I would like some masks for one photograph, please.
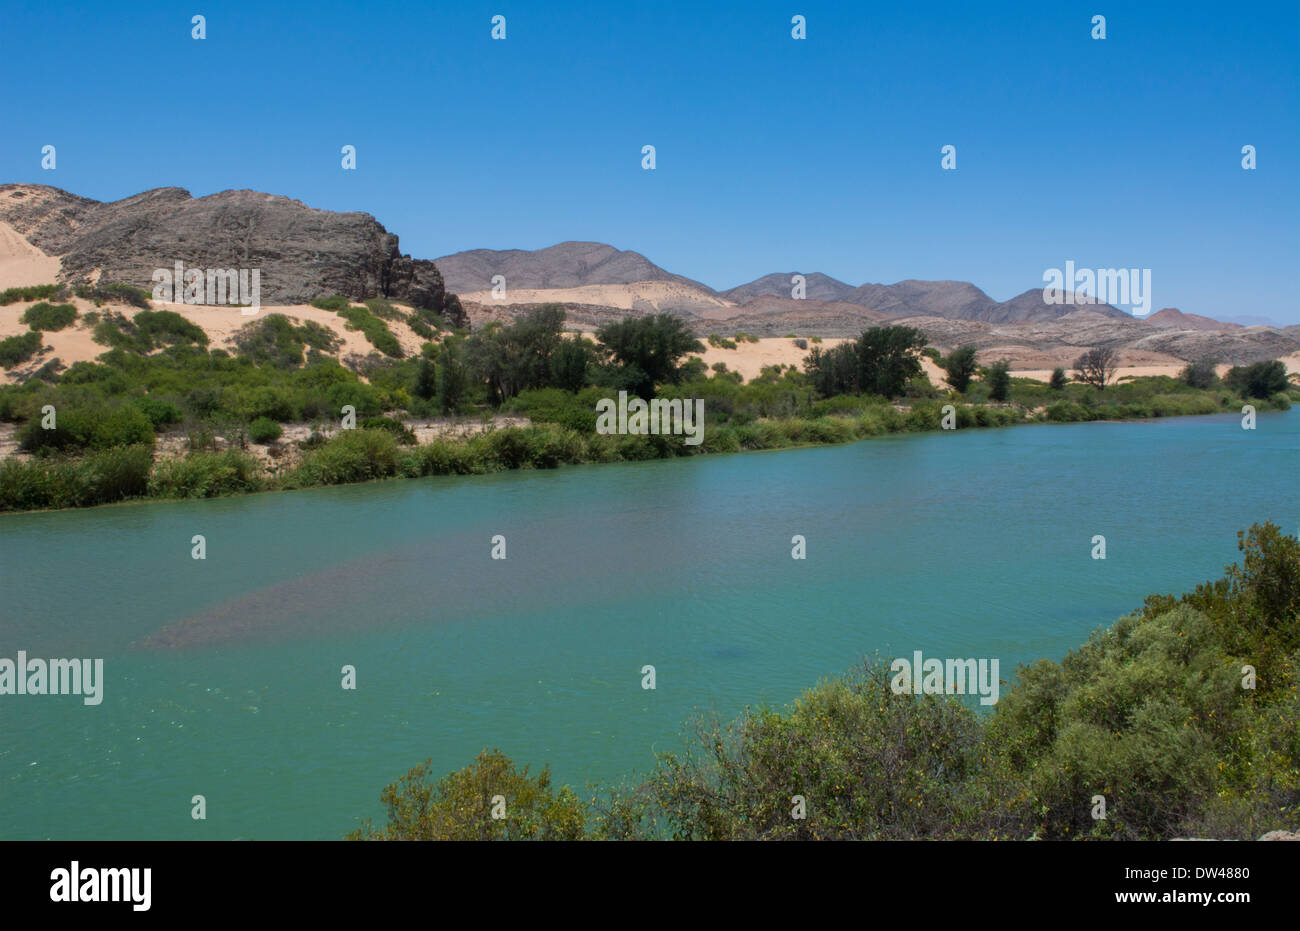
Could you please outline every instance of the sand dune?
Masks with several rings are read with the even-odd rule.
[[[57,257],[49,256],[30,243],[9,224],[0,222],[0,290],[11,287],[21,287],[51,283],[56,280],[61,268],[61,262]]]
[[[495,300],[490,290],[468,292],[458,295],[462,301],[470,301],[489,306],[496,304],[529,304],[551,302],[584,304],[648,312],[677,309],[690,309],[701,316],[713,316],[719,311],[726,311],[729,317],[735,304],[678,282],[664,281],[647,281],[627,284],[611,284],[589,285],[567,288],[531,289],[512,289],[507,286],[506,301]]]

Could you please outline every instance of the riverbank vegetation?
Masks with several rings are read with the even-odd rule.
[[[555,304],[538,307],[508,325],[492,324],[477,332],[448,331],[437,317],[377,299],[355,306],[337,295],[314,303],[343,317],[379,350],[349,367],[336,359],[340,337],[319,323],[269,313],[240,329],[230,348],[211,348],[204,330],[172,311],[88,311],[80,317],[106,351],[95,360],[64,368],[52,359],[19,384],[0,387],[0,422],[10,422],[20,453],[0,462],[0,511],[83,506],[141,497],[198,497],[380,479],[645,459],[847,442],[888,433],[963,428],[1239,412],[1247,401],[1260,410],[1287,408],[1300,392],[1278,361],[1234,369],[1221,380],[1199,369],[1182,377],[1137,378],[1100,386],[1054,377],[1051,385],[1010,375],[1004,363],[977,366],[972,349],[961,347],[945,360],[916,329],[894,326],[876,327],[830,350],[814,344],[802,367],[772,365],[747,382],[721,366],[710,372],[694,353],[704,350],[680,318],[664,315],[629,318],[602,326],[594,340],[564,332],[564,310]],[[601,435],[596,432],[596,401],[623,391],[646,398],[704,399],[704,442],[689,446],[680,435]],[[406,423],[415,418],[485,419],[500,416],[527,418],[528,424],[416,445]],[[10,367],[30,358],[41,346],[40,328],[71,325],[66,306],[43,303],[27,309],[30,333],[0,342],[0,362]],[[387,324],[395,320],[418,325],[435,337],[407,358]],[[923,351],[949,368],[949,386],[934,387],[921,371]],[[281,440],[276,426],[313,424],[307,439]],[[62,298],[58,287],[23,289],[21,299]],[[338,429],[350,410],[358,429]],[[158,436],[181,440],[158,452]]]
[[[686,749],[660,754],[652,772],[585,793],[552,785],[548,769],[532,777],[497,750],[486,750],[464,769],[435,780],[426,761],[383,790],[386,825],[362,824],[350,839],[680,839],[725,840],[825,839],[1164,839],[1178,837],[1252,839],[1270,830],[1300,830],[1300,541],[1267,522],[1239,535],[1240,562],[1226,567],[1224,576],[1182,596],[1152,595],[1138,611],[1099,631],[1059,662],[1045,659],[1021,668],[990,714],[956,696],[895,694],[886,662],[874,662],[811,688],[788,708],[752,708],[733,721],[700,720],[690,727]],[[507,817],[491,817],[498,795]]]

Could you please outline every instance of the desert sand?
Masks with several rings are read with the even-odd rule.
[[[11,287],[21,287],[52,283],[59,273],[61,264],[59,258],[46,255],[30,243],[10,225],[0,222],[0,290]]]

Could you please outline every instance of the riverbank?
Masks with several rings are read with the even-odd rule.
[[[534,405],[532,423],[517,418],[484,424],[482,431],[447,431],[422,444],[403,422],[385,417],[385,423],[292,441],[292,457],[277,443],[263,446],[272,453],[254,456],[247,444],[179,453],[179,446],[170,444],[172,455],[158,454],[149,444],[119,446],[74,457],[8,459],[0,463],[0,512],[86,507],[137,499],[188,499],[441,475],[464,475],[578,464],[618,462],[842,444],[890,434],[1104,420],[1108,421],[1241,412],[1243,400],[1219,389],[1130,397],[1117,387],[1110,402],[1079,394],[1040,406],[959,403],[941,398],[894,404],[870,397],[837,397],[813,406],[819,416],[752,419],[726,415],[705,424],[701,443],[689,446],[681,435],[604,435],[568,424],[585,415],[585,408]],[[1287,409],[1290,400],[1300,401],[1300,388],[1252,403],[1258,410]],[[1134,382],[1131,391],[1152,386]]]

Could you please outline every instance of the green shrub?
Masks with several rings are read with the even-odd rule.
[[[308,453],[300,467],[287,478],[290,487],[352,483],[392,476],[397,472],[397,442],[391,433],[383,430],[345,430]]]
[[[364,429],[372,429],[383,430],[393,434],[399,443],[403,445],[414,445],[418,442],[415,432],[404,425],[401,421],[387,417],[370,417],[363,420],[360,425]]]
[[[42,334],[38,331],[30,331],[23,334],[6,338],[0,341],[0,367],[11,369],[29,360],[39,352],[43,346]]]
[[[95,404],[86,406],[56,407],[54,427],[47,429],[43,426],[44,416],[33,416],[16,433],[21,449],[35,453],[44,453],[90,449],[105,449],[117,446],[142,445],[151,448],[155,438],[154,424],[142,409],[134,404],[121,404],[115,407]]]
[[[158,347],[180,343],[190,343],[203,347],[208,346],[209,340],[203,329],[180,314],[172,311],[141,310],[132,319],[141,348],[147,351]]]
[[[0,292],[0,306],[14,303],[49,299],[55,297],[63,286],[56,284],[8,288]]]
[[[184,414],[180,407],[173,403],[148,397],[134,399],[132,403],[144,414],[156,431],[161,430],[168,426],[179,423],[184,419]]]
[[[380,796],[388,811],[388,822],[382,830],[375,830],[370,821],[347,836],[353,840],[410,840],[437,841],[530,840],[554,841],[581,840],[585,835],[586,810],[568,786],[554,792],[548,768],[531,778],[526,767],[520,770],[498,750],[484,751],[467,768],[436,780],[430,776],[431,760],[427,760],[384,789]],[[494,818],[489,800],[499,793],[509,800],[510,818]]]
[[[191,452],[182,459],[161,459],[154,468],[148,484],[148,492],[151,497],[166,498],[208,498],[217,496],[258,490],[262,485],[257,462],[251,455],[239,450],[232,449],[219,452]]]
[[[0,462],[0,510],[24,510],[98,505],[140,496],[147,492],[153,453],[147,445],[109,449],[88,454],[78,459],[34,460],[23,462],[11,459]]]
[[[348,309],[351,305],[349,300],[341,295],[335,295],[324,297],[317,297],[310,302],[313,307],[324,310],[338,312]]]
[[[397,339],[389,329],[384,321],[374,316],[366,308],[348,306],[337,312],[347,320],[346,328],[361,331],[368,341],[384,354],[393,358],[403,358],[403,352]]]
[[[53,304],[44,301],[31,305],[20,317],[20,322],[27,324],[31,330],[52,332],[61,330],[75,322],[78,315],[75,307],[71,304]]]
[[[282,436],[283,430],[279,423],[267,417],[258,417],[251,422],[248,429],[249,438],[254,442],[261,444],[273,442]]]

